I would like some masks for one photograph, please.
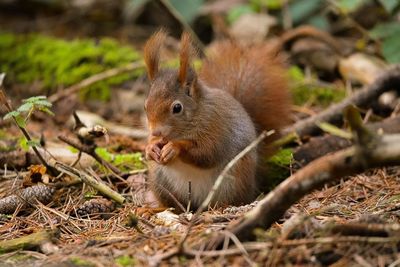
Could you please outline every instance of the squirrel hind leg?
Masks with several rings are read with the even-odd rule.
[[[185,212],[185,209],[187,204],[171,192],[173,192],[167,183],[162,182],[168,178],[161,171],[156,169],[150,172],[149,177],[149,184],[150,189],[153,193],[159,203],[159,207],[170,207],[174,208],[174,212],[177,213]],[[184,210],[181,210],[183,206]]]

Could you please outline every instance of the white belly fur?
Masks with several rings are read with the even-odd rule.
[[[191,200],[194,204],[199,205],[205,198],[210,191],[213,185],[215,180],[219,173],[219,171],[215,169],[201,169],[185,163],[177,159],[167,165],[162,167],[162,171],[164,175],[170,178],[171,187],[175,189],[173,193],[177,195],[182,199],[188,200],[189,184],[189,180],[191,183]]]

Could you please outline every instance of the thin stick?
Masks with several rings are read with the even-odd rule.
[[[80,179],[87,184],[91,186],[97,190],[103,195],[115,201],[120,204],[124,204],[125,198],[117,192],[113,190],[101,181],[94,179],[93,177],[86,173],[82,171],[80,171],[65,164],[60,162],[55,161],[52,165],[59,171],[62,172],[66,173],[71,176]]]
[[[61,100],[62,98],[67,97],[76,93],[81,89],[103,80],[113,77],[120,74],[138,69],[145,67],[144,62],[138,61],[139,62],[134,62],[121,67],[110,69],[87,78],[78,83],[67,88],[55,94],[51,95],[48,99],[50,102],[55,103]]]

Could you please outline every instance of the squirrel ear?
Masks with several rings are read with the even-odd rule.
[[[162,29],[155,33],[154,33],[146,43],[144,49],[144,60],[146,65],[148,76],[150,80],[154,80],[154,79],[158,72],[159,68],[159,64],[160,50],[161,46],[166,38],[167,35],[166,32]]]
[[[185,32],[184,31],[181,37],[181,41],[180,46],[181,44],[180,53],[180,64],[178,78],[179,81],[182,86],[187,82],[188,74],[190,66],[190,59],[192,51],[191,40],[189,33]]]

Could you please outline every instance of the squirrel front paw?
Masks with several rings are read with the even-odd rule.
[[[159,158],[159,163],[164,164],[166,164],[170,162],[177,157],[180,151],[179,147],[172,143],[173,142],[168,142],[166,145],[165,144],[161,150],[161,154]]]
[[[158,143],[151,143],[147,145],[145,149],[145,156],[146,160],[153,160],[159,163],[160,163],[161,149]]]

